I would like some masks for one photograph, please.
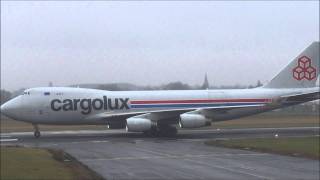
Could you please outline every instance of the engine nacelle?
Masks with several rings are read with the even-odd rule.
[[[211,121],[212,120],[208,119],[202,115],[198,114],[190,114],[184,113],[186,114],[181,114],[180,117],[179,126],[182,128],[197,128],[206,126],[210,126],[211,125]]]
[[[150,119],[140,118],[135,117],[131,117],[126,120],[127,122],[126,129],[127,131],[136,132],[142,132],[150,130],[152,126],[152,123]]]

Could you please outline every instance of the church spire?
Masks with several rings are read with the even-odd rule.
[[[207,77],[207,73],[206,72],[204,82],[201,88],[204,89],[209,89],[209,85]]]

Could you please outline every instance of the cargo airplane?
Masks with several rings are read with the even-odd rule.
[[[229,120],[273,110],[298,104],[319,99],[320,90],[316,84],[319,73],[319,42],[314,42],[291,62],[270,81],[261,87],[251,89],[223,90],[191,90],[159,91],[109,91],[90,89],[63,87],[47,87],[33,88],[25,90],[23,94],[10,100],[1,106],[1,113],[16,120],[31,123],[35,127],[34,136],[38,138],[40,135],[38,124],[64,125],[97,124],[105,125],[111,129],[115,129],[126,128],[127,131],[134,132],[143,132],[147,134],[155,136],[162,135],[175,135],[177,132],[177,124],[182,128],[197,128],[208,126],[213,122],[220,121]]]

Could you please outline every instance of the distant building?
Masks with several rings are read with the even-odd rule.
[[[207,73],[206,72],[204,82],[202,86],[201,85],[201,89],[209,89],[209,85],[207,77]]]
[[[53,83],[50,81],[49,83],[49,87],[53,87]]]

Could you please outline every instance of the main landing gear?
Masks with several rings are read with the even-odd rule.
[[[156,127],[155,127],[148,131],[145,131],[144,134],[148,136],[155,137],[172,137],[176,136],[177,132],[177,128],[169,125],[164,125]]]
[[[34,130],[34,136],[35,138],[39,138],[41,135],[41,133],[40,132],[37,124],[33,124]]]

